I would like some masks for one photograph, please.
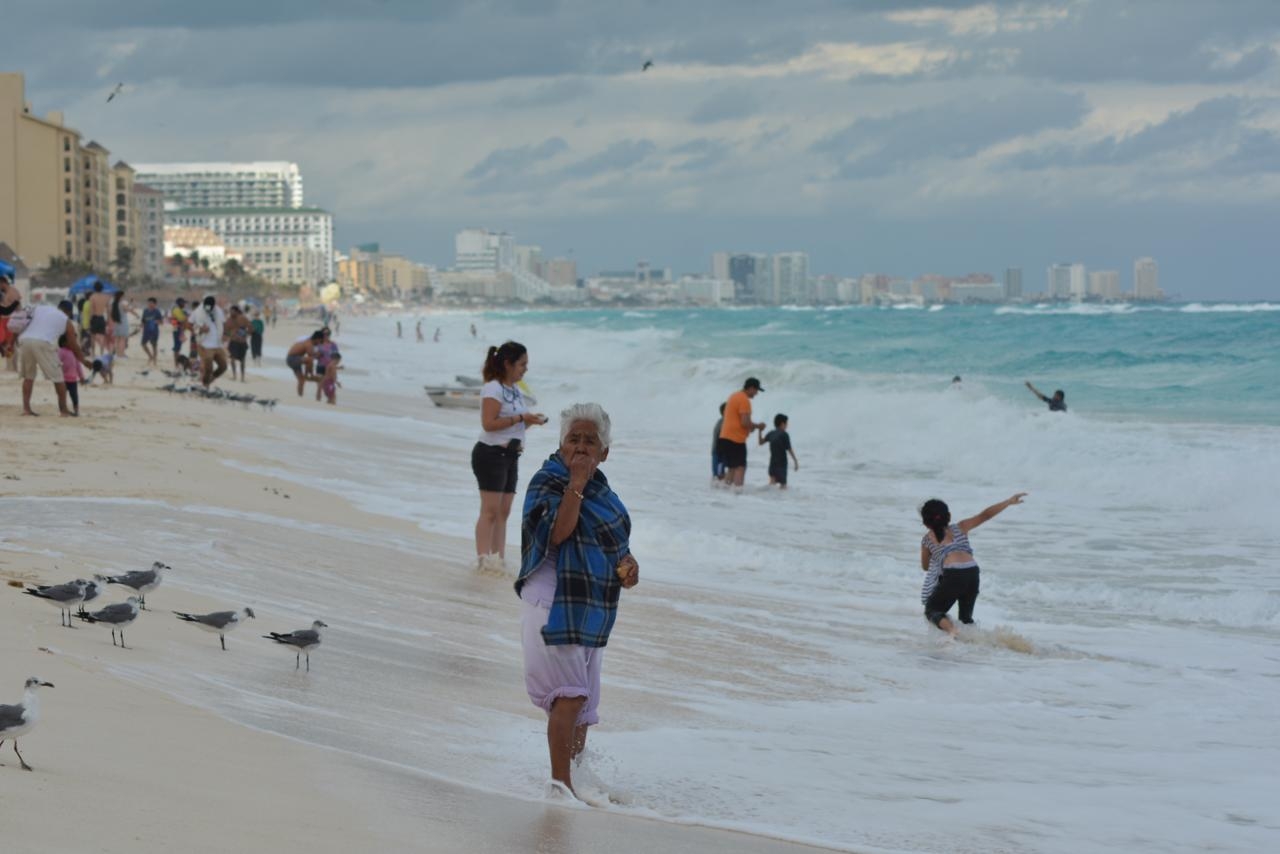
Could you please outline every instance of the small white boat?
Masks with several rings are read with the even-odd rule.
[[[424,388],[428,396],[436,406],[447,408],[472,409],[479,409],[481,404],[480,389],[474,388],[431,386],[425,386]]]
[[[480,388],[483,384],[482,380],[465,375],[456,375],[455,380],[462,386],[467,387]]]

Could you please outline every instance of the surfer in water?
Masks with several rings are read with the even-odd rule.
[[[954,637],[958,630],[948,615],[951,606],[959,602],[958,615],[960,622],[971,625],[974,606],[979,592],[979,570],[968,539],[968,532],[996,516],[1008,507],[1020,504],[1027,493],[1017,493],[1004,501],[990,506],[978,514],[952,525],[949,507],[939,499],[929,499],[920,508],[921,519],[928,531],[921,540],[921,570],[926,573],[921,594],[926,618],[940,629]]]

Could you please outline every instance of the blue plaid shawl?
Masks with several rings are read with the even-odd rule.
[[[560,544],[556,564],[556,589],[547,624],[541,629],[545,644],[605,647],[613,625],[622,586],[615,568],[629,552],[630,517],[624,505],[610,487],[604,474],[598,470],[586,486],[576,529]],[[551,532],[569,480],[569,470],[558,451],[549,458],[529,482],[523,509],[521,570],[514,587],[518,596],[526,579],[541,565],[551,547]]]

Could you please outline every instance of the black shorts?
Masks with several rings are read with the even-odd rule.
[[[744,468],[747,464],[747,447],[745,443],[740,443],[721,437],[717,441],[717,453],[721,462],[727,469]]]
[[[159,336],[159,329],[151,330],[144,328],[142,335],[141,342],[144,344],[157,344]]]
[[[286,364],[293,372],[298,377],[302,377],[304,370],[304,356],[300,355],[288,355],[286,358]]]
[[[105,316],[95,315],[90,317],[90,325],[89,329],[91,334],[106,334],[107,330],[107,322]]]
[[[979,568],[975,566],[970,568],[944,569],[934,590],[930,595],[924,606],[926,618],[936,625],[946,616],[953,604],[959,603],[958,618],[961,623],[969,624],[973,622],[972,614],[979,592]]]
[[[480,491],[507,493],[515,494],[518,475],[518,463],[519,453],[513,448],[477,442],[472,451],[471,463]]]
[[[232,340],[227,343],[228,355],[234,360],[244,361],[247,351],[247,345],[244,341]]]
[[[768,476],[778,483],[785,485],[787,482],[788,467],[785,460],[780,464],[771,463],[768,469]]]

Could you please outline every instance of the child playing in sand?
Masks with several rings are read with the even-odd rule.
[[[68,397],[71,404],[72,415],[79,416],[78,390],[79,384],[84,378],[82,366],[75,354],[67,345],[66,334],[59,336],[59,349],[58,353]]]
[[[768,470],[770,486],[777,484],[781,489],[787,489],[787,456],[789,452],[795,468],[798,472],[798,461],[792,448],[788,431],[788,416],[780,413],[774,417],[774,430],[759,436],[759,445],[770,444],[770,460]]]
[[[92,373],[89,379],[89,384],[92,385],[94,380],[101,375],[104,384],[113,384],[113,364],[115,356],[109,352],[103,352],[99,357],[95,358],[92,364]]]

